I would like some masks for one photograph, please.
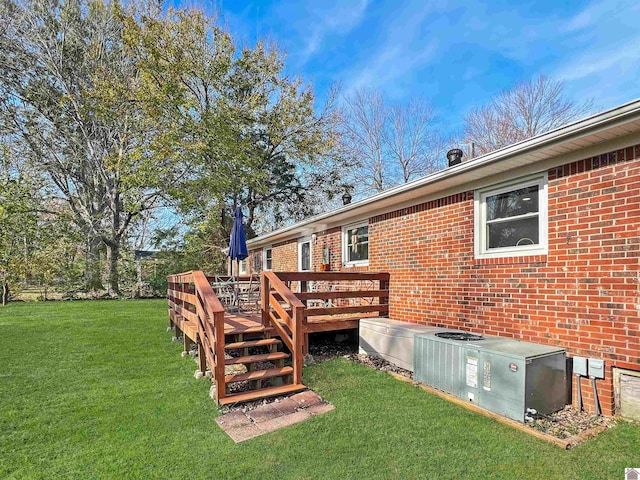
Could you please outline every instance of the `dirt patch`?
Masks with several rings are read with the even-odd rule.
[[[355,339],[353,333],[349,331],[343,332],[329,332],[312,334],[309,347],[310,360],[317,363],[340,357],[357,354],[358,349],[357,336]]]
[[[381,358],[364,354],[350,354],[343,357],[350,360],[381,371],[392,372],[403,376],[412,380],[413,375],[410,371],[403,369]]]

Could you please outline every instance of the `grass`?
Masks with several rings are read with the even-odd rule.
[[[208,396],[208,382],[194,379],[195,362],[180,357],[181,345],[170,342],[171,334],[166,332],[166,310],[164,300],[12,304],[0,310],[0,479],[60,478],[103,479],[115,478],[370,479],[452,478],[587,479],[623,478],[625,467],[640,466],[640,427],[625,422],[569,452],[459,407],[377,371],[340,359],[304,369],[304,382],[337,407],[333,412],[237,445],[232,442],[213,421],[218,412]]]

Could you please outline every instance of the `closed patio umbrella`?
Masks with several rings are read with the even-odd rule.
[[[243,215],[240,205],[235,210],[233,227],[231,233],[228,255],[232,261],[231,266],[231,273],[233,277],[233,261],[236,260],[238,261],[247,258],[248,253],[243,223]],[[239,274],[239,268],[237,273]]]

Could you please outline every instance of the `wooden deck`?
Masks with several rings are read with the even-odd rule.
[[[261,315],[257,313],[225,313],[224,320],[224,335],[238,335],[261,332],[265,330],[261,320]],[[174,322],[178,325],[179,329],[193,342],[197,342],[198,329],[196,324],[193,320],[188,320],[182,317],[178,317]],[[213,328],[213,323],[209,321],[210,324]]]
[[[260,332],[264,330],[264,327],[262,323],[262,318],[260,313],[231,313],[225,312],[224,321],[225,322],[224,331],[225,335],[242,334]]]
[[[310,333],[358,328],[361,317],[388,315],[389,274],[369,272],[262,272],[259,285],[260,302],[246,302],[261,310],[255,313],[226,311],[212,287],[211,280],[200,271],[193,271],[168,276],[169,325],[176,330],[176,337],[183,337],[185,353],[195,344],[198,348],[199,371],[201,375],[209,374],[216,386],[216,400],[221,405],[241,402],[299,391],[306,388],[302,383],[303,356],[308,352]],[[244,390],[248,382],[250,390]],[[231,366],[240,367],[234,371]]]

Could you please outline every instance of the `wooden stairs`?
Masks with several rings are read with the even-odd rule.
[[[226,390],[224,395],[219,401],[220,405],[224,405],[244,402],[298,392],[307,388],[303,385],[293,383],[293,367],[287,364],[292,355],[282,351],[282,340],[275,338],[271,338],[271,329],[260,325],[256,325],[249,328],[236,328],[229,330],[225,329],[225,374],[224,381]]]

